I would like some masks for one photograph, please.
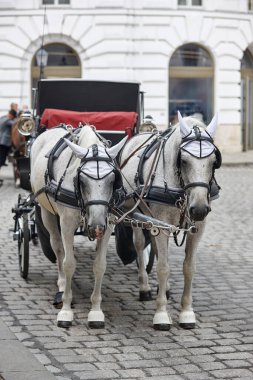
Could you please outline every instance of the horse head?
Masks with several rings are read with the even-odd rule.
[[[85,216],[87,230],[90,240],[101,239],[103,236],[107,227],[107,220],[108,210],[114,193],[120,185],[119,182],[119,173],[114,160],[128,137],[124,137],[117,145],[107,149],[101,144],[94,144],[87,148],[75,144],[66,139],[65,140],[68,145],[76,156],[81,159],[80,165],[75,176],[74,181],[76,195],[82,212]]]
[[[199,120],[190,117],[183,119],[179,111],[178,113],[179,125],[180,129],[181,141],[178,153],[177,162],[178,174],[180,179],[181,185],[186,192],[188,209],[190,217],[194,221],[203,221],[207,215],[211,211],[210,204],[210,198],[211,184],[214,177],[214,170],[220,167],[221,163],[221,156],[218,148],[214,145],[213,140],[217,126],[217,115],[215,115],[210,123],[206,128]]]

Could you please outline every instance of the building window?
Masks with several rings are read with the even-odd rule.
[[[169,120],[173,123],[177,121],[177,111],[179,110],[183,116],[187,116],[195,114],[205,122],[209,122],[213,115],[213,77],[214,73],[212,60],[208,52],[203,48],[195,44],[186,44],[176,50],[170,61],[169,72]]]
[[[244,151],[251,150],[253,149],[253,110],[252,106],[253,94],[253,54],[251,50],[247,48],[241,62],[241,86],[242,90],[241,95],[242,93],[241,100],[241,107],[242,113],[241,112],[242,135],[242,145]]]
[[[70,4],[70,0],[42,0],[42,5],[68,5]]]
[[[48,57],[47,66],[78,66],[79,62],[78,58],[76,54],[72,48],[64,44],[54,43],[44,46],[44,48],[48,53]],[[36,59],[34,63],[35,68],[37,65]]]
[[[253,11],[253,0],[248,0],[248,9],[249,11]]]
[[[241,69],[253,69],[253,58],[252,54],[248,48],[244,53],[244,55],[241,62]]]
[[[178,0],[178,6],[189,6],[187,7],[194,6],[200,6],[198,7],[202,6],[202,0]]]
[[[80,60],[76,52],[69,46],[64,44],[58,43],[52,43],[44,46],[43,47],[46,51],[48,53],[46,66],[42,68],[38,66],[38,63],[36,59],[36,52],[33,58],[32,63],[32,87],[35,88],[37,87],[37,81],[41,78],[54,78],[58,77],[73,78],[81,78],[81,67]]]

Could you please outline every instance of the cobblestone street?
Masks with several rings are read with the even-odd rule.
[[[182,248],[177,248],[171,240],[171,297],[168,304],[174,324],[170,331],[157,331],[152,328],[152,323],[155,307],[156,283],[155,266],[150,275],[154,301],[144,303],[138,301],[138,283],[136,262],[124,267],[116,253],[114,237],[111,238],[108,254],[108,262],[102,291],[103,297],[102,307],[106,318],[105,329],[97,330],[88,329],[87,320],[93,283],[92,263],[94,257],[95,243],[79,236],[75,237],[75,247],[77,267],[73,283],[74,309],[74,318],[73,327],[69,330],[64,330],[57,327],[56,321],[57,311],[51,304],[56,290],[57,269],[55,264],[51,264],[42,252],[40,247],[30,243],[30,260],[29,273],[27,281],[20,277],[18,265],[17,242],[12,239],[13,216],[10,211],[17,201],[18,194],[23,191],[15,188],[10,164],[0,172],[4,182],[0,190],[0,242],[0,320],[4,321],[22,344],[54,375],[57,380],[77,379],[126,379],[183,380],[230,379],[253,380],[253,374],[253,217],[253,166],[222,167],[215,175],[222,189],[219,200],[213,202],[208,225],[198,250],[197,268],[194,283],[194,307],[197,319],[197,326],[195,330],[182,330],[177,323],[183,286],[182,264],[184,256]]]

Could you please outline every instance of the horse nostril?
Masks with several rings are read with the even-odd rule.
[[[193,216],[195,212],[195,207],[194,206],[190,206],[189,209],[190,216],[193,217]]]
[[[204,219],[211,210],[210,206],[201,206],[203,207],[195,206],[190,206],[189,211],[192,220],[193,219],[195,221],[203,221]]]
[[[101,239],[103,237],[105,230],[105,226],[96,226],[95,233],[97,239]]]
[[[103,236],[105,232],[106,228],[107,227],[103,225],[99,225],[93,226],[88,225],[88,238],[89,236],[90,240],[101,239]]]

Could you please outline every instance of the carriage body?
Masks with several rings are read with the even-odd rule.
[[[43,114],[48,113],[48,122],[50,125],[50,118],[55,117],[58,122],[61,118],[60,110],[63,111],[63,118],[62,123],[73,120],[75,122],[79,119],[80,122],[87,120],[91,125],[94,119],[95,121],[94,125],[105,138],[112,141],[114,145],[128,132],[123,119],[130,113],[136,113],[136,123],[130,126],[133,134],[138,133],[140,122],[143,117],[143,94],[140,90],[140,84],[136,82],[118,82],[64,79],[60,80],[40,80],[38,83],[36,111],[40,127],[43,122]],[[121,125],[116,126],[112,120],[116,117],[122,115]],[[58,115],[52,115],[57,112],[49,112],[50,109],[59,110]],[[68,116],[67,111],[71,111]],[[109,128],[105,125],[109,123]],[[105,121],[103,126],[103,117]]]
[[[137,82],[124,82],[98,81],[78,79],[43,79],[38,82],[38,87],[35,93],[35,102],[33,111],[35,126],[35,131],[32,137],[27,138],[28,152],[27,156],[22,155],[17,158],[16,162],[20,176],[20,187],[25,190],[31,190],[29,178],[30,166],[29,147],[36,135],[40,133],[42,127],[49,128],[59,125],[60,123],[69,124],[76,127],[79,122],[94,124],[96,128],[103,137],[114,145],[127,134],[130,136],[139,132],[140,123],[143,118],[143,94],[140,90],[140,84]]]
[[[45,129],[54,127],[60,124],[68,124],[75,128],[80,123],[93,124],[98,132],[113,145],[117,143],[126,135],[131,136],[138,133],[140,124],[143,118],[143,94],[140,90],[140,84],[136,82],[124,82],[98,81],[78,79],[43,79],[38,82],[38,88],[36,89],[33,116],[35,128],[31,135],[26,138],[26,149],[27,155],[21,157],[17,161],[20,177],[20,188],[31,192],[30,177],[30,160],[29,153],[31,145],[38,135]],[[44,253],[53,263],[56,259],[49,242],[49,235],[41,220],[39,206],[33,203],[27,207],[26,196],[22,194],[18,196],[18,201],[13,210],[15,214],[14,239],[18,241],[18,248],[21,277],[26,278],[28,274],[29,258],[29,241],[36,242],[38,236]],[[27,197],[30,201],[31,193]],[[29,219],[29,224],[25,221]]]

